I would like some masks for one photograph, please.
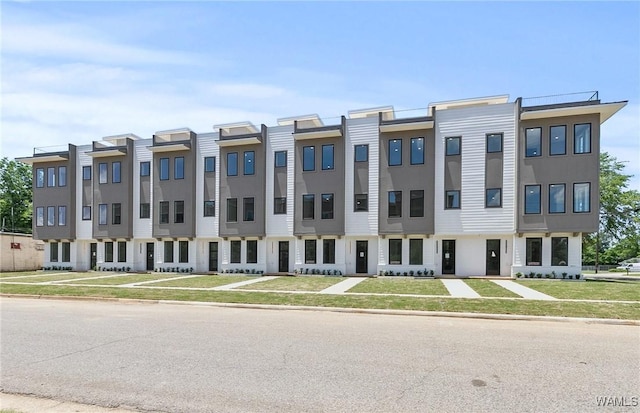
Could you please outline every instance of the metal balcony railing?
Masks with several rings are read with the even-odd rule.
[[[544,96],[525,98],[522,99],[522,107],[542,106],[584,102],[595,102],[599,101],[598,91],[588,91],[584,92],[577,92],[573,93]]]

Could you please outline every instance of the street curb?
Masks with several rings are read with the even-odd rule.
[[[208,307],[273,310],[318,311],[342,313],[411,316],[419,316],[453,318],[464,318],[494,320],[535,321],[570,322],[579,322],[589,324],[623,325],[630,326],[640,326],[640,320],[629,320],[573,317],[541,316],[505,314],[424,311],[416,310],[400,310],[378,309],[331,307],[301,306],[236,303],[207,302],[166,300],[153,300],[118,298],[100,297],[65,296],[35,295],[10,294],[0,293],[0,297],[11,298],[27,298],[36,299],[116,302],[126,304],[152,304],[175,305],[183,305]]]

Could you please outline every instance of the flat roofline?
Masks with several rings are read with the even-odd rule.
[[[481,97],[457,100],[443,101],[430,103],[428,107],[428,112],[433,114],[433,108],[440,110],[482,105],[501,104],[508,103],[509,95],[498,95],[485,97]]]
[[[621,101],[619,102],[599,103],[593,104],[594,103],[580,102],[583,104],[569,104],[547,105],[540,108],[530,108],[521,112],[520,117],[521,120],[526,120],[566,116],[572,116],[586,114],[593,114],[598,113],[600,116],[600,122],[601,124],[610,118],[620,110],[627,105],[628,101]]]
[[[132,133],[124,133],[126,134],[113,135],[104,137],[100,140],[110,142],[116,141],[122,139],[127,139],[138,140],[142,139],[142,138]]]
[[[353,119],[379,116],[379,113],[383,113],[382,118],[385,120],[394,120],[395,116],[394,106],[380,106],[382,107],[377,107],[361,109],[348,111],[348,115],[350,119]]]
[[[316,127],[323,127],[324,123],[318,114],[306,114],[308,115],[303,115],[287,117],[277,119],[278,126],[286,126],[293,125],[297,122],[308,122],[312,123]]]
[[[190,128],[186,127],[182,128],[180,128],[167,130],[159,131],[155,132],[154,135],[169,135],[183,133],[191,133],[193,132]]]

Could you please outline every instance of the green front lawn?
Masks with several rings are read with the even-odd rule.
[[[75,284],[104,285],[118,285],[135,283],[179,277],[181,275],[175,273],[153,274],[143,274],[125,275],[124,275],[105,278],[77,281],[72,283]],[[108,273],[104,273],[104,275],[108,275]]]
[[[606,300],[640,301],[640,282],[632,281],[610,281],[588,280],[583,282],[575,281],[528,280],[526,281],[515,281],[522,285],[531,288],[559,299],[583,299]]]
[[[463,281],[477,292],[480,296],[485,297],[505,297],[522,298],[518,295],[488,280],[474,279],[467,279]]]
[[[45,275],[58,273],[56,272],[55,272],[33,271],[26,271],[22,272],[0,272],[0,279],[7,278],[17,277],[32,276]],[[57,271],[60,272],[62,271]]]
[[[399,278],[388,278],[374,278],[368,279],[360,283],[348,291],[356,293],[379,293],[429,295],[435,295],[450,296],[449,292],[441,281],[436,279],[421,279]]]
[[[19,278],[15,279],[11,278],[4,278],[0,281],[5,282],[14,282],[37,283],[70,280],[70,283],[76,283],[73,280],[84,278],[96,277],[106,275],[109,273],[59,273],[57,274],[48,274],[39,276],[35,276],[24,278]]]
[[[314,292],[321,291],[345,279],[341,277],[322,277],[301,276],[297,277],[281,277],[271,280],[248,285],[240,287],[237,289],[250,290],[286,291],[312,291]]]
[[[226,275],[206,275],[197,277],[180,279],[178,280],[162,281],[146,284],[150,286],[169,287],[209,288],[211,288],[243,281],[245,281],[257,278],[256,276]]]

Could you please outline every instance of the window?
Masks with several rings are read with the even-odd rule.
[[[61,243],[62,247],[62,262],[70,262],[70,242],[63,242]]]
[[[307,194],[303,195],[303,201],[302,205],[303,211],[302,210],[303,215],[303,219],[314,219],[314,207],[315,195],[313,194]]]
[[[540,214],[541,210],[540,185],[525,185],[525,214]]]
[[[188,263],[189,261],[189,242],[184,240],[178,242],[179,251],[179,255],[178,259],[180,263]]]
[[[213,200],[207,200],[209,201],[204,201],[204,217],[214,217],[215,215],[215,201]]]
[[[354,210],[355,212],[368,211],[368,194],[355,194],[354,199]]]
[[[174,250],[174,242],[172,241],[164,241],[164,262],[167,263],[171,263],[173,262]]]
[[[527,128],[525,131],[525,147],[526,145],[525,156],[528,157],[536,157],[541,156],[541,128]]]
[[[45,175],[44,169],[42,168],[37,168],[36,171],[36,187],[39,188],[40,188],[44,187]]]
[[[121,224],[121,204],[119,203],[113,203],[112,206],[112,223],[113,225],[117,225]]]
[[[423,239],[410,239],[409,242],[410,251],[409,262],[410,265],[423,265]]]
[[[66,166],[60,166],[58,169],[58,186],[63,187],[67,186],[67,170]]]
[[[550,155],[566,155],[566,126],[562,125],[560,126],[550,126],[549,145],[549,151]]]
[[[140,217],[141,219],[150,218],[150,203],[141,203],[140,206]]]
[[[286,197],[277,197],[275,198],[274,199],[274,214],[286,214]]]
[[[334,144],[329,144],[327,145],[322,145],[322,170],[334,170]]]
[[[227,201],[227,222],[237,222],[237,198],[228,198]]]
[[[315,264],[316,262],[316,240],[305,240],[305,264]]]
[[[335,264],[335,239],[324,239],[323,242],[323,263],[326,264]]]
[[[446,151],[446,155],[449,156],[460,155],[461,151],[460,152],[461,143],[460,145],[461,138],[459,137],[447,137],[446,139],[445,137]]]
[[[255,173],[255,152],[253,151],[245,151],[244,154],[244,165],[243,174],[246,175],[254,175]]]
[[[91,220],[91,206],[83,206],[82,209],[82,220]]]
[[[402,217],[402,191],[388,191],[388,218],[398,217]]]
[[[355,162],[367,162],[368,160],[368,145],[355,145],[354,148],[355,158]]]
[[[445,209],[459,209],[460,207],[460,191],[458,190],[450,190],[445,192]]]
[[[410,190],[410,217],[424,217],[424,190]]]
[[[334,194],[322,194],[321,215],[321,219],[334,219]]]
[[[115,183],[120,183],[121,181],[121,162],[113,162],[112,165],[112,182]]]
[[[591,153],[591,123],[585,124],[578,124],[574,125],[574,154]]]
[[[55,226],[55,209],[57,209],[53,206],[49,206],[47,209],[47,226]]]
[[[503,134],[486,134],[486,147],[487,153],[497,153],[502,152]]]
[[[236,152],[231,152],[227,154],[227,176],[237,176],[238,172],[238,153]]]
[[[393,166],[402,165],[402,139],[392,139],[388,141],[389,157],[388,165]]]
[[[243,221],[253,221],[255,220],[254,211],[254,198],[252,197],[245,197],[247,198],[243,198]]]
[[[246,262],[249,263],[257,263],[257,240],[247,240],[246,243]]]
[[[411,138],[411,164],[414,165],[420,164],[424,164],[424,137]]]
[[[185,219],[184,212],[184,201],[174,201],[174,223],[184,223],[184,217]]]
[[[83,180],[91,180],[91,166],[83,166],[82,168],[82,172]]]
[[[398,265],[402,264],[402,239],[389,239],[389,263],[392,265]]]
[[[99,166],[99,183],[102,184],[106,184],[108,181],[108,167],[107,163],[100,163]]]
[[[144,161],[146,162],[140,162],[140,176],[150,176],[150,162],[148,161]]]
[[[65,226],[66,224],[66,206],[59,206],[58,209],[58,225],[61,226]]]
[[[542,265],[542,238],[526,238],[526,266],[538,266]]]
[[[167,201],[160,201],[159,204],[159,223],[162,224],[168,224],[169,222],[169,202]]]
[[[126,246],[127,246],[126,242],[120,241],[117,244],[118,256],[117,261],[120,262],[126,262],[126,253],[127,251]]]
[[[565,213],[565,184],[549,184],[549,213]]]
[[[105,242],[105,262],[113,262],[113,242]]]
[[[160,180],[169,180],[169,158],[160,158]]]
[[[37,207],[36,210],[36,226],[44,226],[44,207]]]
[[[567,266],[568,256],[568,237],[552,237],[551,256],[551,266]]]
[[[240,263],[241,261],[241,241],[236,240],[230,242],[230,262],[233,263]]]
[[[174,179],[178,180],[180,179],[184,179],[184,157],[175,157],[174,160]]]
[[[99,204],[99,225],[107,225],[107,221],[108,205],[106,204]]]
[[[57,262],[58,260],[58,250],[59,244],[56,242],[51,242],[50,245],[50,261],[53,262]]]
[[[274,157],[274,166],[277,168],[282,167],[286,167],[287,165],[287,152],[285,151],[276,151]]]
[[[590,212],[590,183],[575,183],[573,186],[573,197],[574,203],[573,212],[578,213]]]
[[[215,172],[215,157],[205,157],[204,160],[204,172]]]
[[[494,208],[501,207],[501,188],[489,188],[491,189],[486,189],[486,195],[485,206],[488,208]]]
[[[56,178],[55,169],[54,167],[50,167],[48,168],[47,169],[47,186],[50,187],[55,187],[56,185]]]
[[[314,171],[315,169],[315,147],[313,146],[306,146],[304,147],[303,148],[303,171]]]

